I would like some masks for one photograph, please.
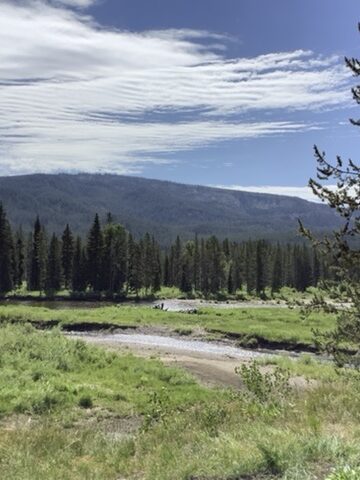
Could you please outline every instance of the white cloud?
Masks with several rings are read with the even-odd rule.
[[[230,185],[211,185],[212,187],[219,188],[234,190],[257,193],[263,193],[288,196],[301,198],[310,201],[320,203],[321,201],[313,193],[310,187],[306,186],[301,187],[295,186],[270,186],[266,185],[262,186],[252,186]],[[336,185],[327,185],[327,188],[334,190],[336,189]]]
[[[52,0],[55,4],[57,3],[73,7],[82,8],[86,8],[95,3],[96,3],[97,0]]]
[[[317,127],[300,121],[284,121],[284,113],[329,108],[343,104],[349,98],[344,86],[347,74],[336,57],[323,58],[306,51],[282,52],[250,58],[227,59],[224,53],[227,37],[202,31],[184,30],[167,30],[136,33],[101,28],[91,17],[67,8],[55,7],[43,1],[28,0],[22,3],[2,2],[0,8],[0,131],[0,173],[36,171],[79,170],[95,171],[102,170],[123,172],[138,171],[143,162],[160,162],[174,152],[199,147],[223,140],[283,134]],[[256,120],[257,116],[270,110],[275,111],[274,120],[267,122]],[[91,0],[62,0],[63,4],[86,7]]]

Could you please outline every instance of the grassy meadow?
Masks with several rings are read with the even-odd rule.
[[[285,358],[264,360],[259,364],[250,364],[239,371],[244,383],[241,390],[209,388],[198,384],[190,375],[179,369],[166,367],[155,359],[146,360],[106,351],[79,341],[65,338],[57,331],[41,332],[26,324],[4,324],[0,328],[0,471],[2,480],[82,479],[131,480],[205,480],[258,479],[307,480],[323,479],[340,480],[358,478],[360,462],[360,382],[352,374],[337,374],[331,365],[321,365],[307,355],[296,362]],[[288,376],[302,377],[304,386],[292,387]]]

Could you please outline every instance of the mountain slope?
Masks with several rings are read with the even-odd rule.
[[[109,211],[135,235],[149,231],[157,235],[164,245],[178,234],[188,238],[196,233],[202,235],[216,234],[221,237],[228,236],[235,239],[246,239],[250,237],[263,237],[273,239],[290,239],[296,237],[297,219],[301,218],[306,225],[318,231],[325,231],[334,228],[338,222],[334,213],[325,206],[305,201],[299,198],[228,190],[116,175],[86,174],[70,175],[64,174],[52,175],[39,174],[33,175],[9,177],[0,177],[0,199],[3,203],[13,224],[17,226],[22,225],[27,231],[32,225],[35,217],[38,213],[49,231],[60,232],[68,221],[75,232],[84,234],[97,211],[103,219]]]

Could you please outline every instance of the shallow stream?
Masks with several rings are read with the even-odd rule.
[[[227,356],[227,357],[249,359],[267,356],[271,354],[265,352],[248,350],[218,343],[196,340],[157,335],[132,333],[127,334],[121,333],[108,334],[104,333],[88,334],[90,333],[68,333],[74,338],[82,338],[93,343],[120,345],[135,345],[147,347],[151,347],[168,351],[178,350],[179,351],[196,353],[202,355]]]

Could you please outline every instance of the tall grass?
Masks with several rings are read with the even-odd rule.
[[[0,479],[5,480],[50,480],[54,479],[139,480],[225,480],[242,478],[296,480],[323,480],[327,478],[349,480],[341,474],[347,466],[356,472],[360,462],[360,381],[352,375],[339,376],[331,367],[303,359],[294,366],[290,360],[283,360],[275,367],[318,380],[311,388],[293,389],[287,385],[287,375],[271,377],[271,370],[262,375],[260,367],[253,364],[250,371],[240,370],[245,385],[241,391],[212,389],[198,385],[191,376],[179,369],[165,367],[158,360],[146,360],[127,355],[118,355],[65,338],[58,332],[38,332],[28,325],[2,325],[0,329]]]

